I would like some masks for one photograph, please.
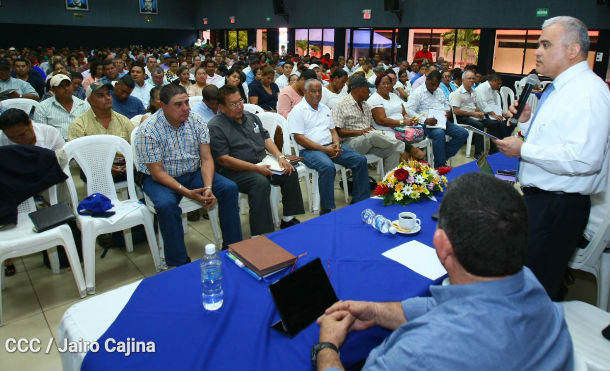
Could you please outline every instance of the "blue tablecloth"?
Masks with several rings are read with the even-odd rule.
[[[89,352],[82,363],[82,370],[165,370],[169,369],[194,370],[311,370],[309,350],[318,340],[319,327],[314,322],[292,340],[269,327],[279,318],[265,281],[257,281],[223,257],[224,287],[224,306],[216,312],[208,312],[203,309],[201,299],[200,267],[198,261],[143,280],[113,324],[99,340],[100,351],[96,353]],[[385,251],[413,239],[431,246],[436,223],[430,216],[438,210],[439,202],[427,201],[405,207],[393,206],[384,207],[380,199],[370,199],[271,234],[268,237],[296,255],[307,252],[306,256],[299,260],[299,266],[319,257],[329,272],[330,281],[340,299],[384,301],[396,301],[415,296],[427,295],[429,286],[434,282],[381,255]],[[383,235],[362,222],[360,214],[364,208],[370,208],[393,220],[397,218],[398,213],[407,210],[416,213],[422,222],[422,230],[415,236],[395,235]],[[341,357],[345,365],[353,364],[365,358],[371,349],[385,338],[388,332],[379,327],[362,332],[351,333],[341,351]],[[123,341],[130,338],[140,341],[155,341],[155,353],[134,353],[127,357],[123,354],[106,352],[103,344],[108,339]],[[450,180],[462,174],[479,170],[474,162],[453,169],[447,176]]]

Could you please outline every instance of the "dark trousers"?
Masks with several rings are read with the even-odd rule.
[[[282,195],[283,215],[288,216],[303,214],[304,212],[303,200],[299,183],[298,172],[294,171],[289,175],[272,175],[268,177],[255,172],[246,171],[236,172],[225,169],[223,169],[222,174],[236,183],[240,192],[248,195],[249,209],[249,216],[251,235],[258,235],[273,232],[274,228],[269,197],[272,185],[280,186]]]
[[[506,123],[487,118],[480,120],[465,116],[459,116],[457,119],[459,124],[472,126],[483,131],[486,127],[488,133],[493,135],[500,139],[502,139],[508,135],[507,132]],[[472,143],[474,143],[476,155],[484,153],[484,136],[477,133],[473,133]],[[491,143],[490,153],[494,153],[498,150],[492,140]]]
[[[562,288],[564,275],[570,259],[575,251],[588,221],[590,206],[590,196],[577,194],[557,194],[549,192],[528,192],[526,187],[524,193],[529,215],[529,234],[528,249],[526,265],[531,269],[545,289],[552,300],[557,301],[562,300]]]

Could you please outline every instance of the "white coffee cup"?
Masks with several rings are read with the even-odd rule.
[[[399,213],[398,223],[400,228],[402,229],[409,230],[414,230],[417,226],[421,225],[421,220],[417,218],[416,214],[415,214],[411,212],[403,212]]]

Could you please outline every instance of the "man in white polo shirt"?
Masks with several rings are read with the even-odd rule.
[[[34,115],[34,122],[49,125],[58,129],[65,141],[68,137],[68,128],[73,120],[90,109],[89,103],[74,96],[73,95],[73,87],[70,77],[63,74],[57,74],[51,78],[50,85],[53,96],[41,102]]]
[[[370,196],[370,190],[368,180],[368,170],[366,157],[347,146],[341,144],[333,123],[330,110],[326,105],[320,103],[322,86],[319,80],[310,79],[305,82],[304,99],[294,107],[288,116],[290,130],[301,149],[300,154],[304,159],[305,165],[319,172],[318,182],[321,205],[320,215],[330,212],[335,207],[334,194],[335,162],[352,170],[354,185],[352,196],[352,203],[362,201]]]

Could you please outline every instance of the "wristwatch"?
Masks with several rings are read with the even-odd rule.
[[[205,186],[202,188],[212,190],[212,186]]]
[[[400,126],[404,126],[404,120],[399,120],[399,122]]]
[[[313,346],[311,350],[311,361],[314,368],[315,369],[317,369],[317,358],[318,352],[322,350],[322,349],[329,348],[333,350],[339,354],[339,349],[333,344],[329,342],[322,342]]]
[[[286,157],[286,156],[282,154],[283,155],[278,156],[278,161],[281,159],[285,159]]]

